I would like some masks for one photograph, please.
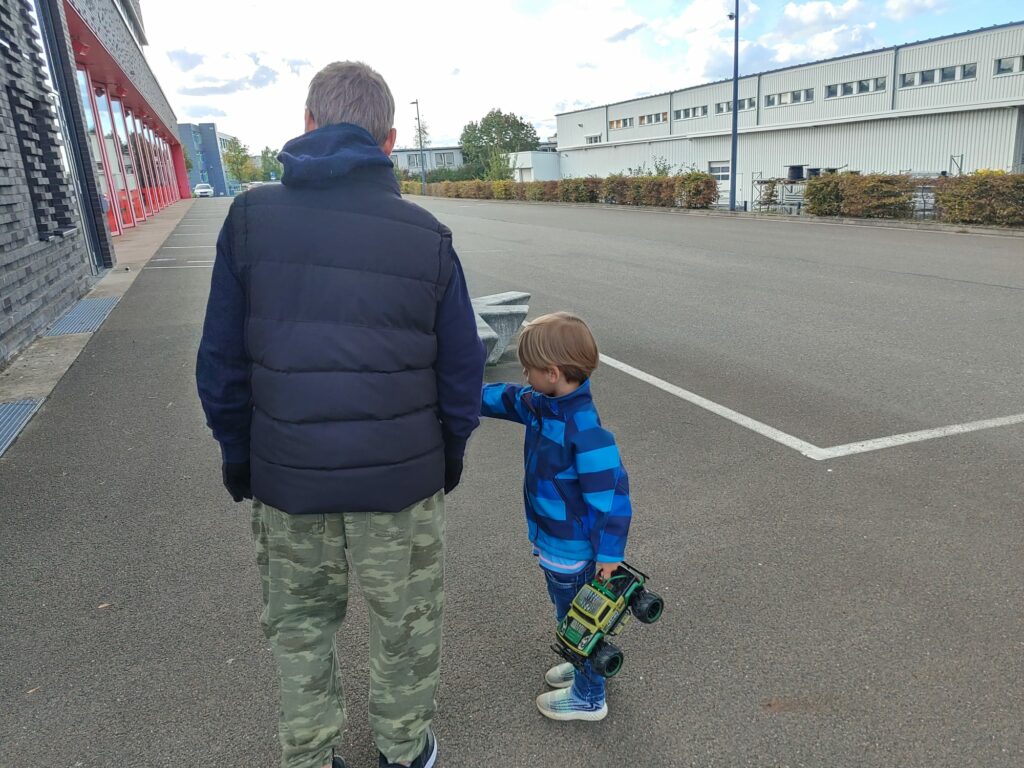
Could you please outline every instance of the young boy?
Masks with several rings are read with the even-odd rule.
[[[481,415],[520,422],[526,426],[524,500],[530,540],[544,574],[557,619],[562,620],[579,589],[597,575],[603,580],[609,579],[623,559],[631,516],[627,473],[621,462],[613,435],[602,427],[591,397],[589,378],[598,365],[599,355],[594,337],[583,320],[564,311],[536,318],[521,331],[517,352],[529,385],[492,384],[483,386]],[[602,720],[607,714],[604,678],[592,671],[589,661],[580,673],[566,662],[548,669],[544,680],[556,690],[541,694],[536,701],[540,713],[554,720]]]

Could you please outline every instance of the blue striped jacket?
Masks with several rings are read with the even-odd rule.
[[[632,514],[627,473],[621,461],[612,433],[603,428],[593,403],[589,380],[573,392],[560,398],[553,398],[515,384],[490,384],[483,387],[481,414],[485,416],[519,422],[526,426],[524,453],[524,501],[530,541],[540,550],[561,557],[602,562],[617,562],[623,559]]]

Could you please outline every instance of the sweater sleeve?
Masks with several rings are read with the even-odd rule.
[[[443,247],[450,248],[453,267],[446,289],[438,308],[435,329],[437,341],[436,376],[439,407],[447,455],[461,457],[469,437],[479,424],[480,396],[485,360],[485,350],[477,332],[475,313],[472,307],[462,267],[451,243],[450,234],[445,233]]]
[[[627,473],[623,465],[612,433],[599,426],[595,426],[575,434],[573,439],[574,459],[584,502],[595,514],[595,524],[592,534],[596,562],[618,562],[624,559],[627,540],[632,514]]]
[[[527,412],[522,400],[523,393],[529,388],[523,386],[505,383],[484,384],[482,392],[481,415],[487,417],[508,420],[520,423],[527,424]]]
[[[249,461],[251,408],[250,363],[245,349],[244,336],[246,297],[233,262],[229,225],[230,215],[219,234],[202,337],[197,355],[196,376],[198,391],[208,425],[221,446],[224,461],[232,463]]]

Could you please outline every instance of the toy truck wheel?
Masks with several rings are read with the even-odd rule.
[[[617,674],[621,669],[623,662],[623,654],[616,646],[604,640],[595,650],[591,656],[591,663],[594,670],[599,674],[606,678],[610,678]]]
[[[635,597],[632,602],[631,609],[633,613],[640,622],[650,624],[656,622],[661,616],[663,612],[663,602],[662,598],[653,592],[644,591]]]

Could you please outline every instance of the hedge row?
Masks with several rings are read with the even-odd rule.
[[[865,174],[846,173],[821,176],[808,180],[805,192],[805,211],[813,215],[896,219],[913,217],[915,190],[922,185],[933,185],[937,220],[954,223],[1012,226],[1024,226],[1024,174],[980,171],[970,175],[940,178],[926,182],[903,175]],[[532,182],[495,181],[447,181],[427,185],[429,195],[453,198],[517,200],[548,202],[603,203],[668,207],[708,208],[718,201],[718,183],[708,174],[697,170],[677,176],[637,176],[613,175],[603,179],[594,177]],[[402,194],[419,194],[421,189],[419,181],[402,181]]]
[[[993,172],[979,172],[971,175],[938,179],[935,185],[936,204],[941,219],[948,222],[1010,226],[1024,226],[1024,174],[1009,174]]]
[[[942,222],[1008,226],[1024,226],[1024,174],[1011,174],[995,171],[979,171],[973,174],[929,180],[913,179],[909,176],[873,174],[863,175],[850,173],[827,175],[808,180],[804,198],[807,212],[814,215],[868,218],[908,218],[914,214],[914,194],[918,187],[931,186],[935,196],[935,219]]]
[[[807,213],[820,216],[842,216],[862,218],[907,218],[913,214],[915,185],[909,176],[895,175],[843,173],[826,175],[810,179],[807,184],[804,197]]]
[[[455,198],[513,200],[548,202],[603,203],[668,207],[708,208],[718,200],[718,184],[710,174],[695,171],[679,176],[635,176],[613,175],[603,179],[594,177],[530,182],[496,181],[449,181],[426,185],[428,195]],[[420,183],[405,181],[401,184],[403,194],[419,194]]]

